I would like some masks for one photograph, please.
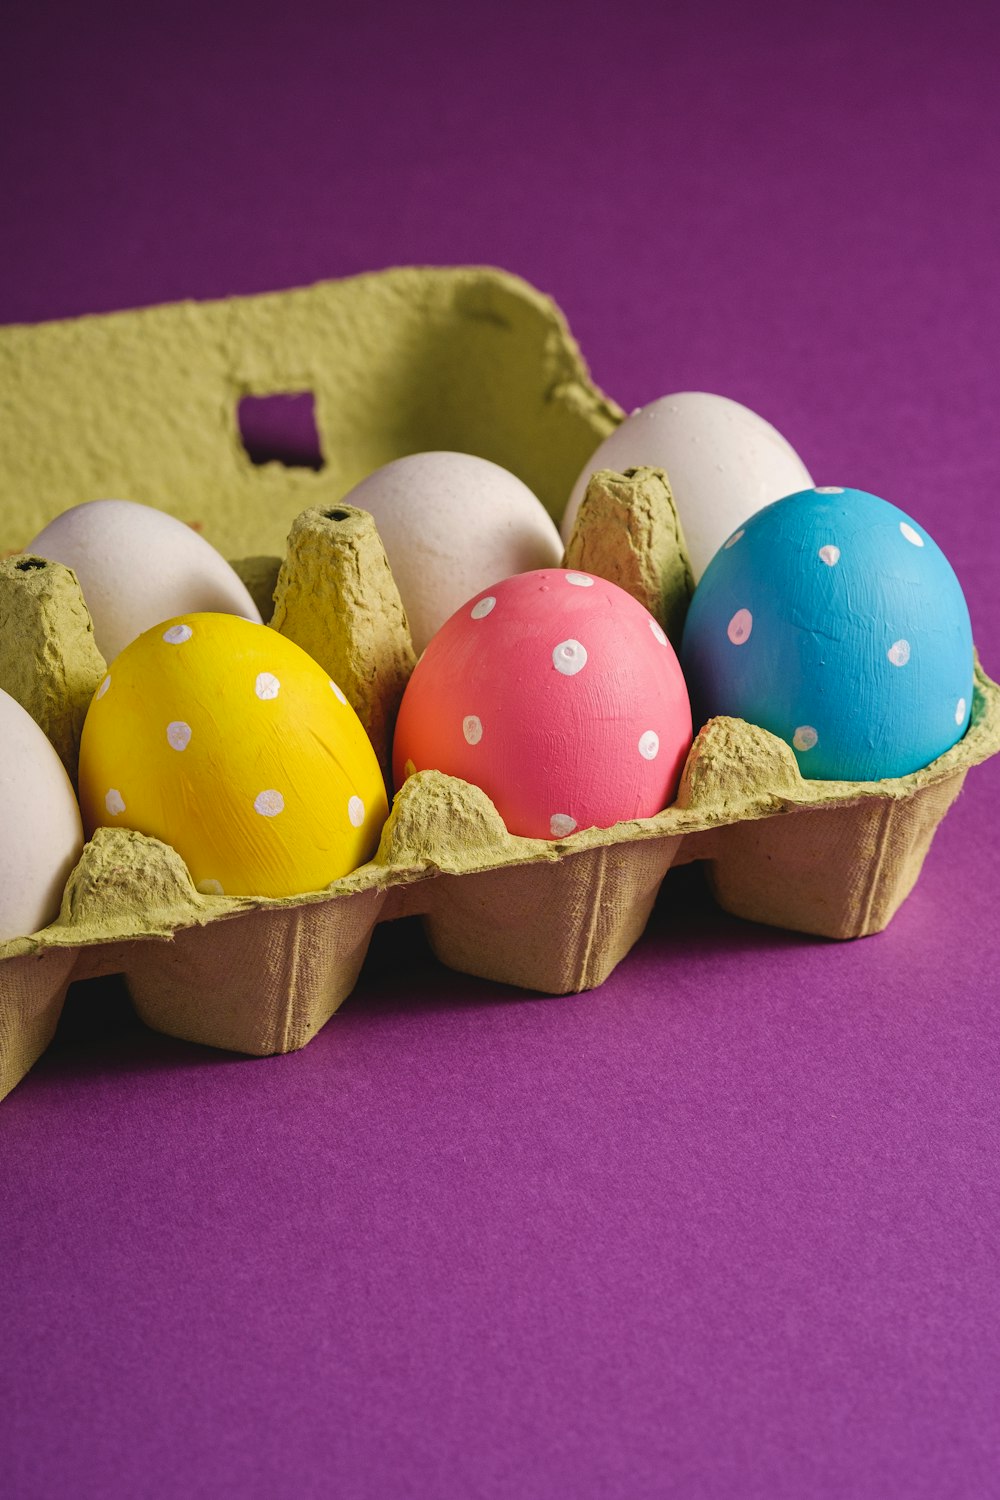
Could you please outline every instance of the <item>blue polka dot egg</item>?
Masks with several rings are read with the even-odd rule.
[[[940,756],[963,736],[969,721],[973,689],[973,647],[969,614],[959,582],[943,553],[924,530],[895,506],[864,491],[830,487],[803,491],[780,500],[751,516],[716,553],[691,600],[680,656],[699,724],[716,715],[738,716],[788,741],[804,778],[869,781],[909,774]]]

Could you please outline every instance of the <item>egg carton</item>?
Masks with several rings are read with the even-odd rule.
[[[0,538],[11,548],[80,499],[116,494],[174,510],[229,555],[272,626],[305,648],[345,690],[388,769],[394,715],[414,661],[404,612],[372,519],[339,499],[362,475],[410,450],[445,448],[476,452],[518,472],[557,517],[578,471],[623,413],[594,387],[558,308],[523,282],[495,270],[399,270],[283,293],[0,330],[0,377],[15,409],[0,455]],[[375,858],[326,890],[280,901],[201,894],[169,846],[124,829],[98,829],[68,881],[58,918],[39,934],[0,944],[0,1098],[15,1085],[49,1043],[71,981],[122,973],[140,1018],[165,1034],[261,1056],[303,1047],[353,989],[376,923],[419,914],[436,955],[450,968],[556,995],[599,986],[640,936],[669,868],[702,860],[717,902],[743,918],[839,939],[880,931],[912,888],[936,828],[972,766],[1000,749],[1000,690],[977,665],[972,721],[963,741],[921,772],[876,783],[804,782],[790,747],[765,731],[734,719],[714,718],[695,738],[675,803],[657,816],[544,842],[510,835],[483,791],[433,770],[414,775],[397,794]],[[105,670],[74,575],[58,564],[14,554],[0,563],[0,685],[34,714],[75,779],[80,730],[91,695]],[[614,580],[648,607],[676,644],[691,591],[690,569],[665,473],[641,469],[593,477],[567,549],[566,566]],[[241,444],[236,411],[241,395],[311,390],[325,464],[318,471],[252,463]]]

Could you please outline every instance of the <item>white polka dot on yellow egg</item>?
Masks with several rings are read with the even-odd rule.
[[[254,809],[261,817],[276,817],[284,811],[284,799],[282,793],[275,789],[267,789],[258,793],[254,800]]]
[[[80,800],[88,833],[103,823],[133,828],[172,845],[187,863],[195,886],[207,894],[285,896],[320,890],[373,855],[388,808],[377,759],[360,722],[336,684],[305,652],[270,629],[233,616],[203,614],[166,622],[140,636],[113,662],[114,691],[95,694],[84,728],[80,760]]]
[[[168,743],[175,751],[181,752],[187,749],[190,742],[192,732],[190,726],[185,721],[171,721],[167,726],[166,735]]]

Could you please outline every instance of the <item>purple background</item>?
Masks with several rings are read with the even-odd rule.
[[[155,1036],[138,1026],[116,984],[78,988],[55,1046],[0,1108],[0,1484],[10,1497],[624,1497],[952,1499],[1000,1494],[997,803],[1000,762],[973,771],[911,898],[884,935],[843,946],[751,927],[713,909],[694,870],[671,875],[645,938],[600,991],[548,1000],[451,974],[433,963],[414,924],[380,929],[357,994],[303,1054],[251,1063]],[[1000,673],[998,338],[997,12],[991,6],[536,3],[522,6],[233,6],[36,6],[5,26],[0,321],[41,319],[186,297],[266,290],[398,263],[495,263],[520,273],[560,301],[602,387],[628,407],[678,388],[714,389],[750,404],[785,431],[818,479],[881,492],[928,526],[964,581],[983,662]]]

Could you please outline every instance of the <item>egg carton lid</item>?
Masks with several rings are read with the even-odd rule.
[[[488,267],[392,269],[285,291],[0,328],[0,378],[9,410],[0,448],[0,549],[16,550],[62,511],[89,498],[125,498],[154,506],[198,527],[224,556],[281,555],[293,518],[306,507],[333,505],[362,478],[391,459],[426,449],[460,450],[488,458],[518,474],[558,520],[573,481],[590,453],[622,418],[622,409],[595,387],[563,315],[553,301],[516,276]],[[280,395],[312,397],[320,468],[253,462],[241,435],[241,402]]]

